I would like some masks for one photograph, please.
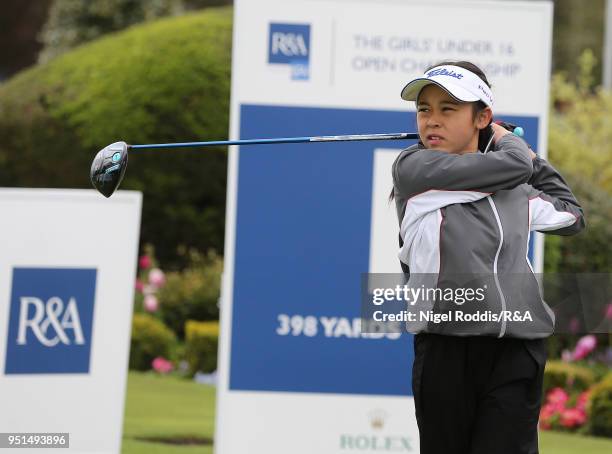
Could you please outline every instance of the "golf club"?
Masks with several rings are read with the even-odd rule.
[[[113,194],[120,184],[124,176],[127,166],[129,150],[199,147],[216,146],[297,143],[311,143],[334,142],[380,140],[415,140],[419,137],[417,133],[390,133],[388,134],[346,135],[332,136],[319,136],[303,137],[237,140],[196,142],[149,144],[130,145],[122,141],[113,143],[98,152],[93,160],[90,172],[90,178],[94,187],[107,198]]]

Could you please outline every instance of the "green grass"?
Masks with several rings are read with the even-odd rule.
[[[212,454],[212,444],[186,445],[178,445],[159,442],[144,441],[143,438],[167,439],[186,438],[195,438],[201,440],[212,440],[214,432],[215,388],[174,377],[163,377],[147,373],[130,372],[128,376],[127,398],[124,421],[124,434],[122,450],[123,454],[184,454],[195,453]],[[556,432],[540,432],[540,454],[607,454],[612,452],[612,439],[582,436]]]
[[[124,421],[122,452],[126,454],[154,453],[187,453],[191,452],[212,453],[212,444],[186,445],[174,445],[166,443],[143,441],[148,438],[162,439],[195,438],[203,441],[212,440],[214,433],[215,388],[179,378],[158,376],[151,373],[129,372]]]
[[[612,452],[612,439],[596,437],[591,437],[551,431],[540,432],[540,454],[607,454]]]

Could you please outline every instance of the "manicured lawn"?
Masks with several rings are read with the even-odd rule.
[[[163,377],[147,373],[129,372],[124,421],[122,452],[126,454],[163,453],[212,453],[212,442],[214,431],[215,387],[203,385],[173,377]],[[189,445],[184,444],[178,445],[159,442],[159,439],[194,439],[200,443]],[[157,442],[144,441],[153,437]]]
[[[146,373],[130,372],[128,378],[127,398],[124,421],[124,427],[122,453],[127,454],[188,454],[193,453],[212,454],[212,440],[214,432],[215,388],[172,377],[162,377]],[[590,437],[554,432],[540,432],[540,454],[605,454],[612,453],[612,439]],[[160,440],[194,439],[199,444],[167,444]],[[156,441],[145,441],[152,438]]]
[[[612,452],[612,439],[608,439],[599,437],[589,437],[563,433],[546,431],[548,432],[540,432],[540,450],[541,454],[607,454]]]

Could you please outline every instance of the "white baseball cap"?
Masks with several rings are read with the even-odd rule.
[[[401,98],[408,101],[416,101],[421,90],[426,86],[430,84],[435,84],[446,90],[450,95],[460,101],[467,102],[483,101],[489,107],[493,107],[493,95],[491,90],[487,84],[478,76],[474,73],[462,67],[451,65],[443,65],[432,68],[423,75],[412,80],[404,87],[401,93]]]

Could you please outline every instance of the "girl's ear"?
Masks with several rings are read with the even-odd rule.
[[[492,109],[491,108],[487,106],[478,113],[476,120],[476,127],[479,129],[483,129],[488,126],[491,122],[493,117]]]

